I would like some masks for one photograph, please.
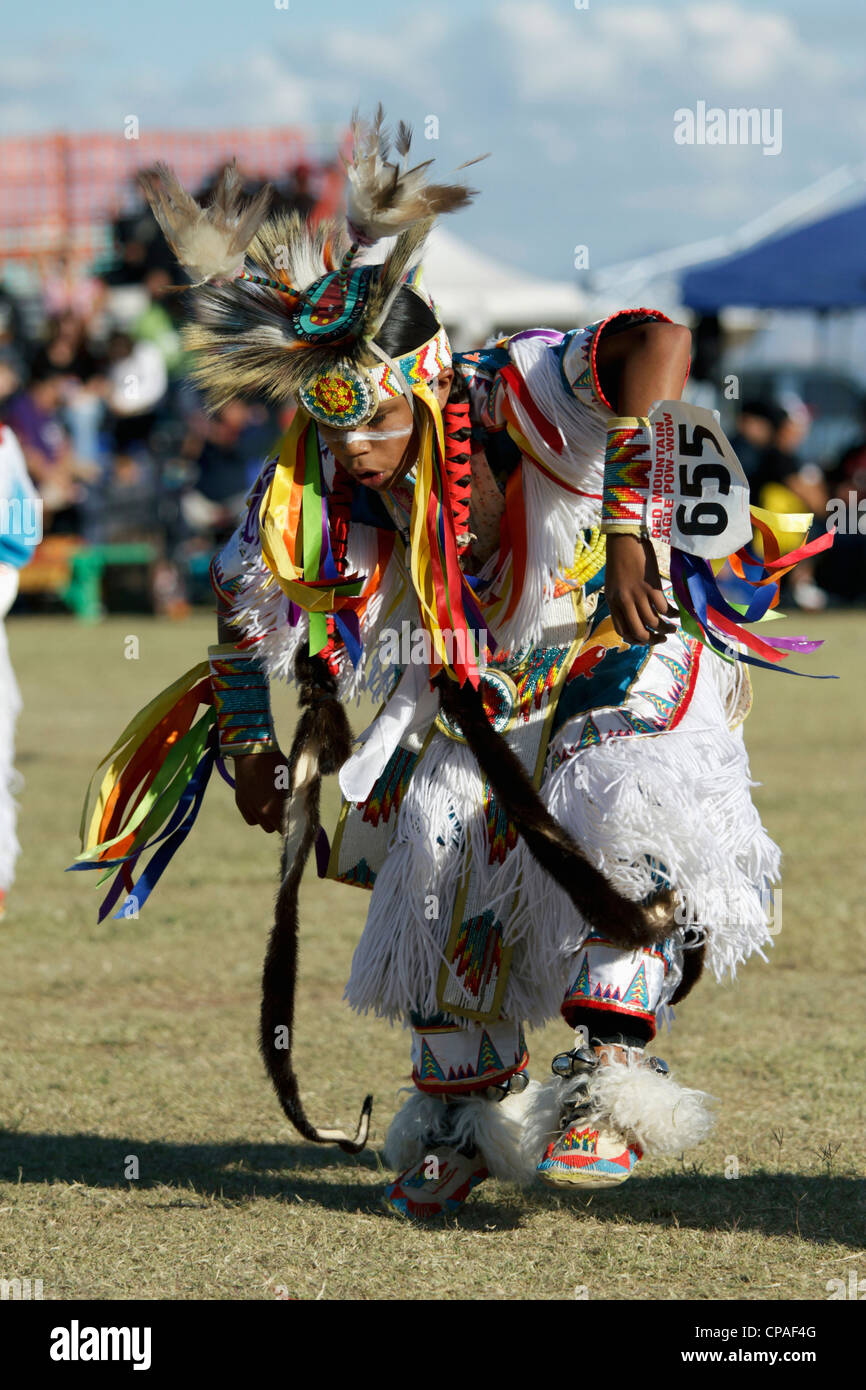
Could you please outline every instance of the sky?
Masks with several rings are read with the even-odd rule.
[[[513,266],[558,278],[571,278],[638,255],[729,232],[842,164],[861,165],[866,144],[866,7],[861,0],[674,0],[435,0],[374,0],[367,6],[340,0],[78,0],[75,5],[44,0],[4,7],[0,71],[0,135],[122,130],[127,116],[137,115],[141,128],[301,125],[334,131],[345,124],[356,102],[369,113],[381,99],[389,119],[413,124],[417,159],[435,157],[434,173],[446,179],[460,162],[490,151],[490,157],[463,176],[480,192],[472,206],[448,220],[451,231]],[[677,143],[675,112],[698,112],[699,104],[724,111],[747,106],[764,111],[779,152],[766,155],[760,143]]]

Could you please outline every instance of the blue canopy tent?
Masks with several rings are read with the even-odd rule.
[[[848,311],[849,321],[866,306],[866,202],[798,228],[766,239],[747,250],[687,271],[681,281],[681,300],[700,317],[696,329],[697,346],[705,335],[712,350],[719,352],[718,313],[727,306],[784,311],[812,311],[817,329],[832,311]],[[855,532],[837,535],[832,550],[819,557],[816,576],[818,584],[848,599],[864,594],[864,537]],[[822,407],[819,393],[817,410],[809,388],[816,388],[816,379],[804,368],[798,390],[813,408],[817,421],[802,448],[827,457],[839,452],[840,446],[862,437],[862,405],[838,417]],[[762,389],[770,396],[778,383],[770,368]],[[823,443],[816,448],[817,430],[823,426]],[[830,387],[839,387],[839,381],[828,378]]]
[[[699,314],[712,314],[727,306],[824,311],[866,307],[866,202],[798,229],[766,240],[750,249],[688,271],[681,282],[682,302]]]

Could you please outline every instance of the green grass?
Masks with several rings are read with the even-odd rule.
[[[24,777],[18,875],[2,925],[0,1119],[0,1276],[42,1278],[45,1298],[537,1298],[571,1298],[584,1285],[590,1298],[825,1299],[827,1280],[866,1270],[863,1182],[864,849],[863,844],[865,615],[837,613],[779,626],[826,638],[826,646],[798,667],[839,673],[837,682],[756,673],[756,705],[745,727],[764,825],[783,848],[783,924],[768,965],[756,957],[725,987],[705,979],[655,1046],[684,1083],[709,1089],[723,1101],[716,1133],[689,1161],[644,1163],[621,1190],[569,1200],[543,1187],[526,1194],[489,1181],[471,1199],[459,1220],[418,1230],[381,1211],[381,1141],[409,1074],[407,1034],[350,1012],[340,998],[367,905],[366,893],[309,876],[302,891],[302,957],[296,1061],[309,1114],[319,1124],[353,1126],[364,1092],[375,1091],[372,1143],[358,1159],[301,1143],[284,1121],[257,1055],[258,986],[276,873],[277,840],[244,825],[223,782],[214,782],[198,825],[139,921],[96,923],[95,876],[62,873],[77,851],[77,819],[87,777],[133,712],[205,653],[212,627],[205,615],[177,625],[124,617],[89,630],[63,618],[12,619],[7,630],[26,706],[19,727],[17,764]],[[570,1037],[562,1026],[529,1037],[538,1077]],[[332,778],[323,805],[330,830],[338,807]],[[139,660],[123,655],[127,635],[140,638]],[[280,727],[291,728],[291,702],[277,705]],[[138,1180],[124,1177],[129,1155],[138,1159]],[[730,1155],[738,1160],[739,1178],[724,1177]]]

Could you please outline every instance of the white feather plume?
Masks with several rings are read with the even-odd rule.
[[[170,168],[161,162],[139,175],[139,181],[156,219],[179,262],[199,285],[217,278],[232,279],[243,269],[245,254],[266,214],[272,190],[267,183],[246,206],[235,160],[223,169],[209,206],[203,208],[187,191]]]
[[[411,129],[401,122],[397,134],[397,152],[402,162],[390,161],[390,137],[385,129],[383,107],[379,104],[372,126],[362,122],[355,111],[352,118],[354,148],[352,162],[346,165],[348,182],[347,215],[351,230],[371,242],[401,233],[422,219],[465,206],[478,191],[455,184],[429,184],[425,173],[433,161],[426,160],[410,169],[405,167],[411,140]]]

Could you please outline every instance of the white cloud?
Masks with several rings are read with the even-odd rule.
[[[140,45],[130,45],[119,30],[62,34],[40,44],[7,43],[0,54],[0,128],[6,134],[57,130],[118,130],[125,114],[136,113],[149,128],[257,126],[344,127],[356,101],[367,115],[381,97],[390,122],[401,116],[415,123],[417,156],[436,155],[436,172],[444,176],[462,159],[490,150],[495,157],[467,176],[484,194],[454,226],[455,234],[484,240],[506,258],[541,271],[563,263],[563,246],[590,239],[597,264],[729,229],[838,164],[860,160],[866,117],[858,57],[865,19],[830,22],[804,3],[795,19],[786,0],[592,0],[589,10],[575,10],[569,0],[511,0],[438,8],[383,0],[348,26],[330,19],[329,6],[309,7],[304,21],[234,31],[214,4],[205,43],[167,46],[164,34],[143,26]],[[773,161],[753,148],[688,150],[673,144],[673,112],[700,99],[710,106],[781,106],[784,114],[784,155]],[[422,120],[429,112],[441,120],[441,140],[425,145]]]
[[[247,52],[214,68],[202,69],[196,72],[173,103],[173,119],[182,122],[190,116],[208,112],[213,125],[240,124],[258,125],[301,124],[313,121],[316,94],[325,80],[302,69],[277,50]],[[230,107],[226,106],[226,96],[230,92]]]
[[[529,123],[528,132],[538,149],[552,166],[571,163],[577,156],[579,147],[576,135],[560,122],[544,119],[534,119]]]
[[[510,0],[495,10],[495,22],[506,40],[514,81],[521,96],[529,101],[600,98],[611,104],[644,102],[661,81],[672,88],[729,87],[732,97],[756,85],[795,81],[812,87],[828,87],[843,74],[842,60],[829,44],[819,45],[800,35],[788,16],[729,0],[705,0],[667,11],[642,5],[602,6],[584,11],[556,10],[549,0]]]

